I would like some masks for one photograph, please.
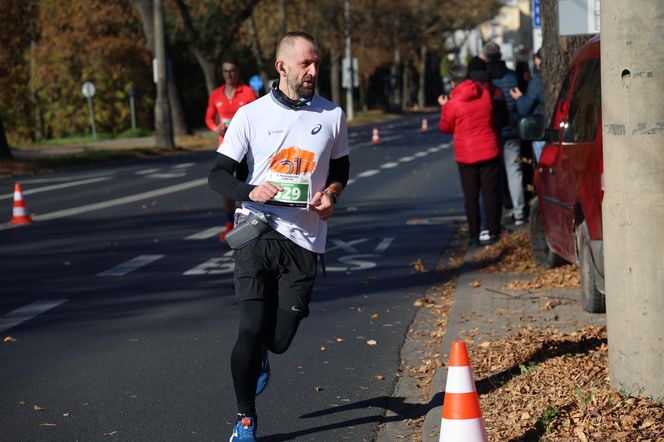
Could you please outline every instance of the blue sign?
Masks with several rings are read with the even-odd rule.
[[[249,83],[250,87],[256,91],[262,90],[263,86],[263,81],[261,77],[257,75],[253,75],[249,80]]]
[[[541,23],[540,4],[540,0],[533,0],[533,26],[537,28],[541,28]]]

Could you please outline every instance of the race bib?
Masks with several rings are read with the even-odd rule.
[[[310,197],[311,179],[311,174],[296,175],[284,174],[269,172],[267,178],[268,181],[283,188],[275,197],[267,202],[267,204],[298,208],[307,208]]]

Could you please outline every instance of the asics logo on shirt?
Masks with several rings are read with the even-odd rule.
[[[268,130],[268,135],[279,134],[277,133],[282,133],[285,131],[281,129],[277,129],[279,130]]]
[[[322,126],[321,124],[317,124],[311,131],[312,136],[313,135],[317,135],[315,134],[319,133],[322,128]]]

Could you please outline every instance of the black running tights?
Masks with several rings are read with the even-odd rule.
[[[256,416],[255,403],[255,392],[260,369],[260,355],[262,350],[268,350],[277,354],[284,353],[291,344],[302,317],[301,313],[292,312],[277,308],[267,300],[255,299],[242,301],[239,304],[239,329],[238,338],[233,349],[231,357],[231,369],[238,407],[238,413],[250,416]]]

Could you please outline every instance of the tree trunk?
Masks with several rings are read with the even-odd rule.
[[[218,82],[216,76],[215,66],[214,62],[208,59],[201,53],[198,50],[194,49],[194,54],[199,64],[204,75],[206,87],[208,95],[218,86]]]
[[[331,61],[330,66],[330,84],[331,98],[332,102],[339,104],[341,101],[340,72],[340,63],[341,55],[335,46],[330,48],[330,57]]]
[[[420,47],[419,74],[418,86],[417,97],[418,107],[421,109],[425,107],[426,103],[426,85],[427,55],[427,48],[425,44]]]
[[[170,107],[171,123],[172,130],[176,136],[186,135],[188,131],[184,114],[179,96],[179,92],[174,77],[168,81],[168,90],[167,94]],[[142,22],[143,28],[147,43],[147,48],[151,55],[155,58],[155,32],[154,19],[153,0],[136,0],[136,7]]]
[[[401,86],[402,100],[401,100],[403,107],[410,107],[410,96],[411,92],[410,77],[410,64],[408,63],[403,66],[402,72],[402,77]]]
[[[12,154],[11,149],[6,138],[2,117],[0,115],[0,159],[14,159]]]
[[[554,108],[556,99],[561,86],[566,69],[578,50],[590,37],[586,36],[560,37],[558,29],[559,24],[558,7],[558,1],[540,2],[543,35],[541,76],[543,85],[546,115],[550,116]]]
[[[153,7],[155,55],[157,60],[157,94],[155,104],[155,131],[157,147],[171,149],[175,148],[173,137],[173,130],[168,91],[167,68],[162,0],[153,0]]]
[[[168,95],[171,111],[171,116],[173,128],[173,134],[176,136],[184,136],[188,134],[188,129],[178,90],[174,79],[168,80]]]

